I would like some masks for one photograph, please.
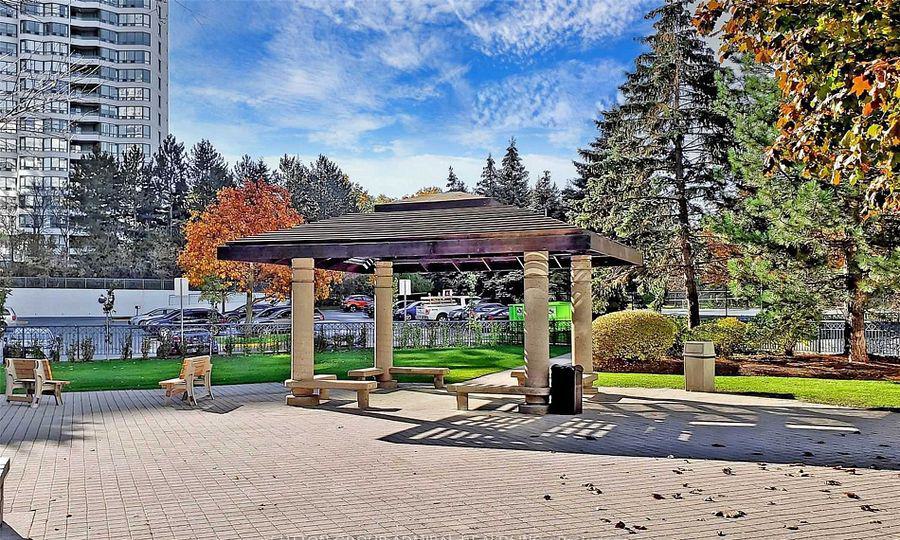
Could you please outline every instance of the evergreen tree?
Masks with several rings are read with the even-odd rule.
[[[878,299],[896,293],[900,284],[900,218],[884,214],[860,217],[867,204],[865,187],[848,183],[834,184],[829,179],[805,178],[802,168],[781,168],[768,173],[765,168],[765,153],[778,135],[777,122],[780,113],[781,93],[769,68],[744,61],[738,85],[728,79],[722,83],[721,105],[735,125],[736,146],[730,157],[731,170],[737,179],[741,195],[734,211],[725,213],[716,223],[716,229],[740,248],[742,255],[730,261],[729,268],[734,278],[733,288],[740,294],[762,304],[764,308],[758,319],[771,327],[773,339],[789,353],[797,341],[814,336],[823,307],[845,303],[849,317],[849,350],[851,361],[866,362],[868,357],[865,335],[865,311]]]
[[[316,221],[360,211],[361,188],[349,180],[348,176],[342,171],[338,165],[323,155],[319,155],[317,159],[307,167],[295,157],[284,156],[279,165],[279,174],[290,194],[294,208],[307,221]]]
[[[565,210],[562,204],[560,190],[552,180],[550,175],[550,171],[545,170],[533,189],[531,193],[529,208],[537,211],[547,216],[564,221],[566,220]]]
[[[486,158],[486,163],[475,189],[476,194],[487,197],[494,198],[498,198],[499,194],[498,186],[499,182],[499,172],[497,171],[495,162],[490,153]]]
[[[249,180],[263,180],[268,183],[272,183],[273,179],[268,165],[260,158],[254,162],[249,155],[244,154],[239,162],[235,163],[233,170],[233,179],[236,185],[240,185]]]
[[[124,201],[124,187],[117,162],[112,155],[95,150],[89,157],[78,161],[69,183],[69,194],[74,211],[72,217],[77,229],[82,233],[72,241],[77,243],[79,267],[84,275],[95,276],[105,276],[116,275],[124,266],[120,263],[124,258],[121,249],[123,238],[123,222],[127,214],[127,205]]]
[[[688,325],[693,327],[699,324],[698,282],[705,260],[702,218],[727,203],[729,190],[723,172],[731,142],[731,127],[728,119],[715,109],[717,93],[716,76],[722,69],[705,43],[698,37],[685,1],[668,0],[663,6],[648,13],[656,33],[642,40],[650,49],[636,58],[634,70],[620,89],[624,99],[624,104],[605,113],[598,123],[600,134],[590,147],[580,152],[583,161],[578,171],[587,181],[587,193],[578,222],[595,229],[605,231],[641,250],[647,263],[641,270],[645,282],[669,284],[679,279],[686,292],[689,310]]]
[[[460,180],[450,165],[448,177],[446,185],[446,191],[451,192],[466,192],[467,188],[464,182]]]
[[[517,149],[515,138],[511,138],[509,145],[502,160],[497,187],[498,200],[502,203],[523,208],[528,207],[530,194],[528,182],[528,173],[525,169]]]
[[[188,211],[187,200],[189,190],[188,177],[188,169],[184,145],[176,140],[174,136],[170,134],[162,142],[153,157],[151,166],[152,184],[160,193],[165,214],[164,219],[168,237],[173,240],[181,238],[183,225],[189,215]]]
[[[214,201],[217,193],[221,189],[227,187],[234,187],[234,181],[227,163],[221,154],[217,151],[209,140],[202,139],[191,148],[188,164],[188,169],[191,188],[190,201],[190,209],[199,213]]]

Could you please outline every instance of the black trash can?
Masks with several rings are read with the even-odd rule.
[[[572,415],[582,413],[582,400],[583,390],[582,386],[583,374],[583,367],[579,365],[570,365],[554,364],[551,368],[550,396],[549,413],[553,414]]]

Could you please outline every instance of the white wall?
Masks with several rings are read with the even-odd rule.
[[[106,290],[98,289],[17,288],[13,288],[6,304],[14,310],[19,318],[40,317],[104,317],[102,308],[97,299],[106,294]],[[179,299],[172,291],[148,290],[115,290],[115,311],[112,315],[117,318],[126,318],[135,315],[135,305],[141,314],[157,307],[179,307]],[[200,292],[191,292],[185,300],[185,306],[200,306],[209,307],[208,303],[199,301]],[[242,294],[229,297],[226,308],[231,309],[244,304],[245,298]]]

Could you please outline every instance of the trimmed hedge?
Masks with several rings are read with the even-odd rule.
[[[718,355],[728,358],[741,347],[745,347],[748,336],[748,324],[733,317],[726,317],[703,323],[693,329],[687,331],[688,341],[709,341],[713,342]]]
[[[594,364],[599,365],[603,360],[646,361],[655,361],[662,357],[675,341],[676,325],[671,319],[657,312],[649,310],[628,310],[607,314],[599,317],[593,322],[592,329]]]

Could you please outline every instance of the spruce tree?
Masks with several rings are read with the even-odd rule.
[[[169,239],[180,239],[182,235],[182,227],[189,214],[187,203],[187,199],[189,191],[188,176],[188,169],[184,145],[176,140],[174,136],[170,134],[162,142],[153,157],[151,166],[152,182],[161,195],[165,214],[164,219]]]
[[[263,180],[269,183],[273,180],[272,175],[267,164],[260,158],[255,161],[248,155],[244,154],[238,162],[234,164],[233,173],[233,179],[236,184],[240,185],[249,180],[255,181],[259,180]]]
[[[530,194],[528,182],[528,173],[525,169],[517,149],[515,138],[511,138],[505,154],[502,160],[497,187],[498,200],[502,203],[523,208],[528,206]]]
[[[451,192],[466,192],[467,188],[464,182],[460,180],[450,165],[446,186],[446,191]]]
[[[121,227],[122,217],[126,212],[123,202],[123,188],[117,162],[112,155],[95,150],[90,156],[77,162],[69,183],[69,194],[73,220],[79,232],[76,251],[81,273],[90,276],[115,276],[122,268],[122,242]]]
[[[550,175],[550,171],[545,170],[531,192],[529,207],[547,216],[566,221],[565,209],[563,208],[560,190],[552,180]]]
[[[499,194],[499,173],[496,168],[496,164],[490,152],[486,159],[486,163],[475,189],[476,194],[487,197],[494,198],[498,198]]]
[[[645,279],[668,285],[678,279],[685,291],[688,301],[688,326],[693,327],[700,323],[698,284],[706,260],[702,235],[702,219],[728,202],[724,171],[731,142],[731,127],[728,119],[714,108],[717,95],[716,76],[722,69],[705,43],[698,37],[685,1],[669,0],[661,7],[648,13],[656,33],[642,40],[650,49],[636,58],[634,70],[620,89],[625,101],[599,122],[600,133],[593,146],[582,152],[581,172],[589,174],[587,198],[578,221],[599,229],[615,227],[615,236],[643,252],[646,263],[642,270]]]
[[[348,176],[342,171],[338,165],[322,154],[307,167],[297,157],[285,156],[280,161],[278,175],[290,193],[295,210],[307,221],[316,221],[360,211],[361,188],[349,180]]]
[[[228,187],[234,187],[234,181],[227,163],[221,154],[217,151],[209,140],[203,138],[191,148],[188,164],[188,168],[191,188],[190,199],[190,209],[197,212],[201,211],[214,201],[219,190]]]

